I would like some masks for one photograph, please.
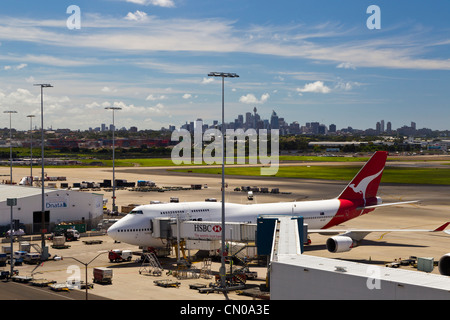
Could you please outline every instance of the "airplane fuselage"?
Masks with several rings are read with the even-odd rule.
[[[152,225],[151,220],[162,217],[177,218],[181,220],[214,221],[220,222],[222,215],[222,202],[184,202],[180,203],[154,204],[138,206],[127,215],[108,229],[108,235],[118,241],[140,246],[151,247],[160,247],[165,243],[160,239],[152,237]],[[335,199],[314,201],[271,203],[245,205],[230,203],[225,203],[225,222],[243,222],[256,223],[258,216],[265,215],[279,215],[300,216],[304,218],[304,223],[308,224],[308,228],[315,229],[328,228],[360,215],[363,210],[357,210],[357,204],[350,201]]]

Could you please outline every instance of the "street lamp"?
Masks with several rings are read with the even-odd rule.
[[[34,86],[40,86],[41,90],[41,147],[41,159],[42,163],[41,180],[42,193],[41,195],[42,199],[42,203],[41,222],[42,220],[41,229],[41,260],[48,260],[48,251],[45,251],[45,199],[44,194],[45,196],[44,185],[44,142],[45,144],[44,138],[44,134],[43,111],[43,89],[53,87],[52,85],[48,84],[34,84]]]
[[[222,135],[222,196],[222,218],[221,251],[221,267],[219,273],[221,277],[221,285],[223,289],[226,289],[226,281],[225,276],[226,272],[225,265],[225,259],[224,255],[225,249],[225,180],[224,176],[225,166],[225,151],[224,144],[225,136],[224,107],[224,78],[235,78],[240,76],[235,73],[213,72],[209,72],[208,76],[217,77],[222,77],[222,129],[221,127]]]
[[[9,114],[10,122],[10,183],[12,186],[12,179],[13,181],[12,174],[12,125],[11,116],[13,113],[17,113],[17,111],[14,111],[10,110],[8,111],[4,111],[4,113],[8,113]]]
[[[112,134],[112,145],[113,165],[113,185],[112,208],[113,214],[116,210],[115,209],[115,198],[116,200],[115,191],[116,186],[115,177],[115,119],[115,110],[120,110],[123,108],[117,107],[105,107],[105,109],[110,110],[112,110],[113,131]]]
[[[78,259],[74,257],[64,257],[65,259],[69,258],[75,260],[81,264],[85,266],[85,300],[88,300],[88,271],[87,273],[88,265],[91,263],[98,257],[102,254],[109,252],[107,251],[103,251],[98,254],[92,259],[88,262],[83,262]],[[80,286],[81,288],[81,283]]]
[[[28,118],[30,118],[30,175],[31,177],[30,186],[33,186],[33,171],[32,173],[33,167],[33,162],[32,164],[33,158],[32,145],[33,141],[32,136],[32,118],[36,117],[34,116],[36,115],[27,115]]]

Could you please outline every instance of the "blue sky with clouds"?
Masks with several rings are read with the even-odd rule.
[[[111,114],[103,108],[110,106],[123,107],[116,117],[117,127],[136,126],[140,129],[157,129],[201,118],[208,123],[220,119],[221,97],[221,81],[207,76],[210,71],[236,72],[241,78],[227,80],[225,85],[226,122],[256,107],[263,118],[269,118],[273,109],[289,122],[297,121],[302,125],[306,122],[317,121],[327,125],[334,123],[337,127],[374,128],[377,120],[391,121],[394,129],[416,121],[418,128],[449,129],[450,29],[448,1],[336,1],[194,0],[44,0],[40,1],[6,1],[0,8],[0,111],[17,110],[12,124],[19,129],[28,129],[28,114],[40,115],[39,89],[33,83],[51,83],[54,87],[45,90],[45,127],[83,129],[110,123]],[[366,13],[368,7],[374,4],[380,7],[380,29],[368,29],[366,23],[373,13]],[[69,29],[66,24],[74,12],[67,13],[67,7],[77,5],[81,11],[79,29]],[[0,127],[10,126],[6,114],[0,117]]]

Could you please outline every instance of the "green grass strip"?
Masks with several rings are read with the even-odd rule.
[[[397,168],[387,167],[384,171],[382,181],[384,183],[415,184],[427,184],[450,185],[450,169],[432,168]],[[284,178],[315,179],[337,180],[350,181],[362,167],[350,166],[287,166],[285,167],[280,167],[275,177]],[[261,176],[260,167],[230,167],[225,169],[225,175],[231,175],[254,176]],[[221,174],[221,168],[206,168],[202,169],[178,169],[173,171],[213,174]]]

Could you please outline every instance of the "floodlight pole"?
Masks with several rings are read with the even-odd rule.
[[[14,234],[13,230],[14,226],[13,215],[13,206],[17,206],[17,198],[7,198],[7,205],[10,206],[10,221],[11,219],[10,226],[10,232],[9,237],[10,235],[10,277],[14,276],[13,275],[14,257],[13,243],[14,241]]]
[[[226,291],[226,277],[225,258],[224,254],[225,250],[225,192],[225,180],[224,176],[225,166],[225,133],[224,110],[224,77],[234,78],[240,76],[234,73],[212,72],[207,75],[209,76],[218,77],[222,77],[222,129],[221,127],[222,135],[222,188],[221,186],[222,194],[222,213],[221,248],[221,266],[219,272],[221,279],[221,285],[222,289]]]
[[[112,146],[113,166],[113,185],[112,192],[113,190],[112,203],[112,211],[114,214],[115,208],[115,202],[116,198],[115,193],[116,186],[115,177],[115,119],[114,114],[115,116],[115,110],[120,110],[123,108],[117,107],[105,107],[105,109],[110,110],[112,110],[113,131],[112,134]]]
[[[10,184],[12,185],[12,150],[12,123],[11,116],[13,113],[17,113],[17,111],[9,110],[10,111],[5,111],[3,112],[9,114],[10,126]]]
[[[36,116],[34,115],[28,115],[26,116],[30,118],[30,175],[31,177],[30,186],[33,186],[33,162],[32,164],[33,158],[33,150],[32,152],[33,147],[32,146],[33,142],[32,131],[32,119]]]
[[[41,173],[41,191],[42,189],[41,196],[42,203],[41,220],[42,224],[41,225],[41,260],[47,260],[48,256],[48,252],[44,255],[45,243],[45,199],[44,194],[45,196],[44,183],[44,143],[45,145],[44,136],[43,103],[43,88],[49,88],[54,86],[48,84],[34,84],[34,86],[40,86],[41,96],[41,163],[42,168]]]

